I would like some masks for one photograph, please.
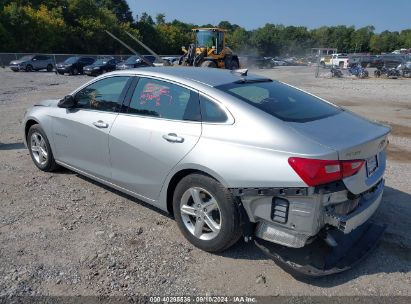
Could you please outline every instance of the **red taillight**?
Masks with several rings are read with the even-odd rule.
[[[364,160],[351,160],[347,161],[329,160],[308,159],[304,158],[292,157],[288,159],[290,165],[308,186],[314,186],[327,183],[334,181],[340,180],[343,178],[356,174],[361,168],[364,163]]]

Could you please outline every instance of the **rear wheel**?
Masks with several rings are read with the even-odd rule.
[[[173,207],[175,218],[180,229],[184,236],[195,246],[203,250],[210,252],[220,252],[225,250],[237,242],[241,235],[239,208],[232,194],[217,181],[209,176],[198,174],[192,174],[183,178],[176,187],[173,198]]]
[[[29,149],[30,155],[33,161],[38,168],[43,171],[48,172],[56,170],[59,166],[56,163],[48,140],[45,133],[39,124],[34,124],[36,125],[31,126],[28,133],[27,138],[27,144]]]
[[[47,68],[47,72],[52,72],[53,68],[54,67],[50,64],[48,64],[46,70]]]
[[[206,60],[208,61],[203,61],[205,62],[201,63],[201,67],[208,68],[217,68],[217,66],[215,62],[210,60]]]

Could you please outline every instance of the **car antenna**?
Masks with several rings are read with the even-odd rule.
[[[232,73],[238,74],[242,76],[247,76],[248,70],[249,69],[234,69],[236,70],[231,70],[231,74]]]

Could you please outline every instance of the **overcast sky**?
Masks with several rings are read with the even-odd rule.
[[[249,30],[260,27],[267,23],[301,26],[305,26],[309,28],[315,28],[325,25],[354,25],[356,28],[374,24],[377,33],[385,30],[398,31],[411,27],[411,0],[345,0],[341,1],[321,0],[226,0],[219,1],[173,0],[127,0],[134,15],[144,12],[151,14],[154,18],[157,13],[165,13],[167,22],[176,19],[182,21],[201,25],[209,23],[216,25],[222,20],[226,20],[244,27]]]

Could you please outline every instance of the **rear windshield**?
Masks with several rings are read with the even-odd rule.
[[[320,99],[289,86],[276,81],[266,81],[264,82],[234,83],[218,86],[217,88],[233,96],[238,98],[255,107],[263,111],[284,121],[299,122],[304,122],[316,120],[337,114],[343,110]]]

